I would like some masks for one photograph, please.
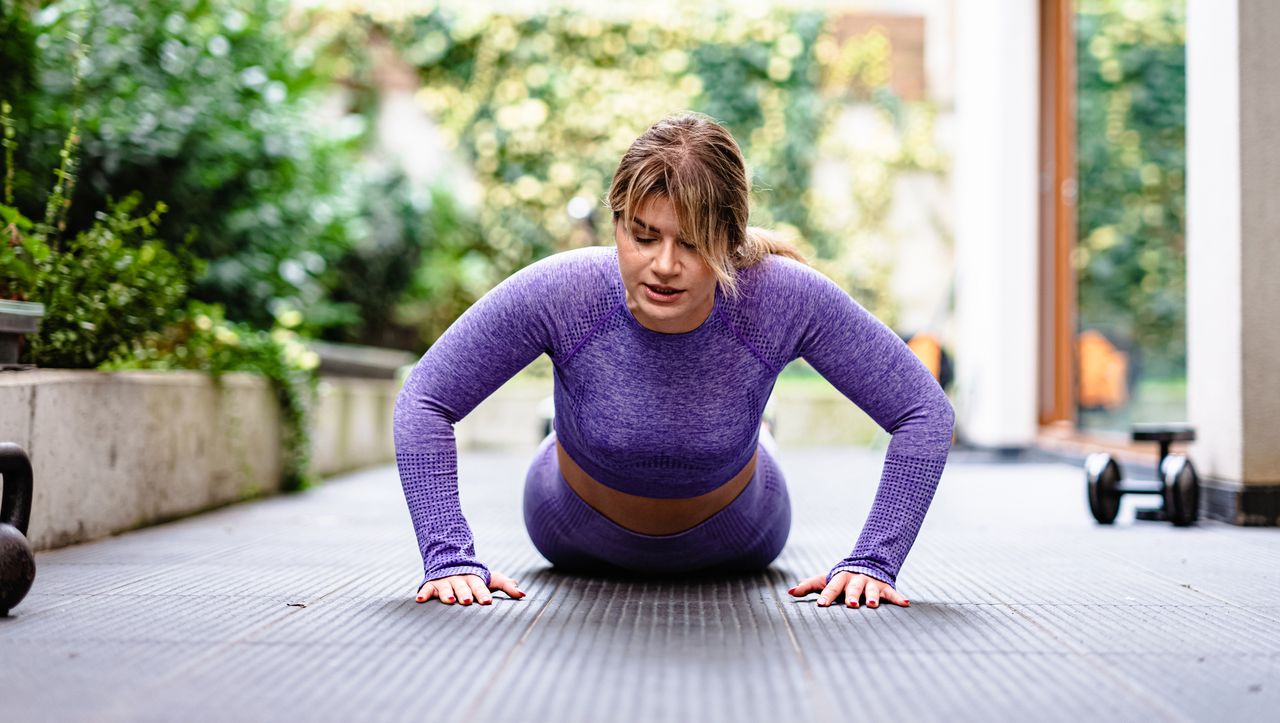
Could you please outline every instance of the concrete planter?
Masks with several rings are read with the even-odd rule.
[[[35,475],[29,542],[37,551],[57,548],[193,514],[280,491],[282,475],[282,431],[278,403],[268,380],[249,373],[227,373],[217,384],[205,373],[182,371],[111,372],[43,369],[0,375],[0,441],[15,442],[30,453]],[[321,476],[394,461],[390,428],[397,385],[393,380],[324,379],[312,418],[313,470]]]
[[[19,354],[19,341],[23,335],[35,333],[38,329],[40,320],[44,314],[44,305],[39,303],[5,300],[0,300],[0,369],[23,368],[18,362]]]

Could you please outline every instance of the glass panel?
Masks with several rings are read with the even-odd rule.
[[[1074,261],[1078,283],[1078,417],[1081,430],[1127,433],[1132,422],[1181,422],[1186,416],[1185,287],[1185,0],[1080,0],[1077,5],[1079,235]]]

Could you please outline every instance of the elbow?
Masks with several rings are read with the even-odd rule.
[[[412,411],[413,401],[406,388],[401,389],[396,398],[393,410],[392,426],[395,449],[403,449],[407,439],[409,430],[414,426],[414,415]]]
[[[954,407],[949,398],[944,394],[941,408],[939,424],[945,428],[946,444],[946,449],[949,450],[955,439],[955,429],[956,415]]]
[[[893,436],[891,448],[900,453],[910,456],[930,458],[945,457],[951,448],[955,423],[955,411],[948,397],[939,388],[936,394],[929,394],[922,398],[891,428],[887,428]]]
[[[460,418],[449,406],[438,399],[438,391],[414,370],[397,395],[393,411],[393,429],[394,443],[397,450],[411,449],[429,441],[436,441],[453,438],[453,426]]]
[[[929,445],[936,454],[946,455],[950,450],[954,436],[955,421],[956,413],[950,400],[940,389],[936,396],[930,401],[924,415],[923,425],[927,430],[926,436],[929,441]]]

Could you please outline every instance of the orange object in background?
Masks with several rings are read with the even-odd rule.
[[[1098,408],[1115,409],[1127,403],[1129,398],[1127,380],[1129,359],[1128,354],[1119,350],[1101,333],[1095,330],[1088,330],[1079,334],[1077,342],[1079,370],[1079,404],[1085,408]]]
[[[942,348],[939,342],[931,333],[920,333],[912,337],[907,344],[914,354],[920,359],[936,380],[940,380],[942,363]]]

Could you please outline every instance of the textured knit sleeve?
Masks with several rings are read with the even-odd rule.
[[[829,279],[815,272],[811,277],[815,287],[807,322],[800,340],[800,356],[892,435],[873,505],[852,553],[833,567],[826,579],[841,571],[859,572],[894,585],[902,564],[914,542],[933,497],[949,451],[954,423],[954,409],[931,373],[899,337]]]
[[[543,272],[548,264],[535,264],[508,278],[471,306],[430,348],[413,368],[395,403],[394,431],[397,465],[424,564],[424,581],[452,575],[476,574],[489,583],[489,569],[476,558],[471,531],[461,511],[458,493],[457,452],[454,425],[500,386],[550,347],[548,326],[544,312],[549,289]]]

